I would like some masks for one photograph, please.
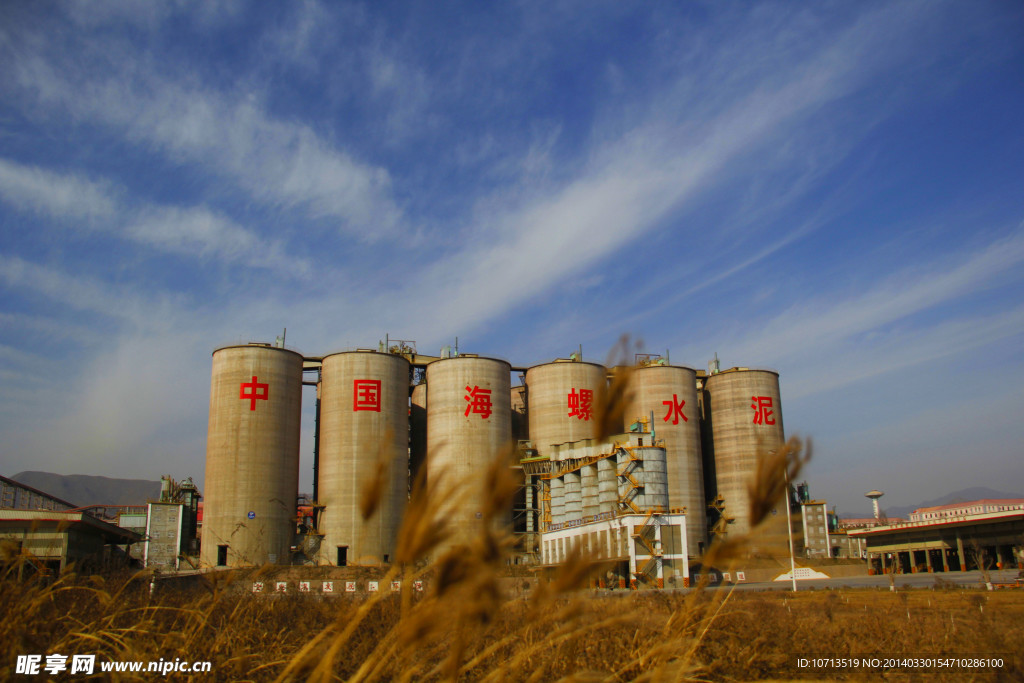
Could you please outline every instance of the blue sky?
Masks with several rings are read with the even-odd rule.
[[[460,348],[527,365],[566,355],[582,343],[586,358],[601,361],[622,334],[699,369],[716,351],[724,364],[770,367],[780,371],[786,431],[814,437],[817,451],[808,473],[812,493],[850,512],[870,509],[862,493],[880,487],[891,505],[907,505],[971,485],[1024,492],[1024,389],[1024,11],[1018,2],[696,3],[642,2],[370,3],[123,2],[5,3],[0,7],[0,430],[4,475],[27,469],[141,478],[203,476],[211,351],[222,344],[272,339],[287,326],[289,345],[309,355],[374,344],[388,333],[432,353],[458,336]],[[303,482],[311,480],[311,392],[304,410]]]

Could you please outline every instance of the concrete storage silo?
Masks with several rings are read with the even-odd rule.
[[[265,564],[288,564],[296,529],[303,357],[296,352],[263,344],[248,344],[217,349],[213,355],[209,425],[207,446],[201,563],[206,566],[257,566]]]
[[[618,507],[617,463],[615,458],[605,458],[597,461],[598,496],[599,514],[614,512]]]
[[[630,450],[620,449],[616,452],[616,462],[619,473],[628,473],[632,479],[620,476],[618,480],[618,494],[621,500],[628,502],[641,513],[652,510],[660,512],[667,512],[669,502],[666,469],[666,450],[659,447],[639,447]],[[640,487],[634,487],[635,481]]]
[[[410,431],[409,445],[410,449],[410,482],[414,484],[426,459],[427,444],[426,427],[427,387],[424,382],[413,387],[411,392],[409,417]]]
[[[552,457],[551,445],[598,437],[599,430],[597,410],[605,394],[607,372],[604,367],[593,363],[567,361],[549,363],[529,368],[526,375],[529,432],[531,440],[540,456]]]
[[[401,356],[371,351],[336,353],[325,357],[322,363],[318,502],[324,505],[319,530],[323,534],[321,562],[333,565],[377,565],[391,560],[408,495],[409,362]],[[364,521],[360,511],[360,498],[373,487],[381,465],[385,471],[376,512]]]
[[[529,435],[525,393],[526,390],[525,385],[512,386],[510,396],[512,413],[511,417],[512,433],[512,438],[516,441],[529,439]]]
[[[705,453],[705,458],[713,458],[717,494],[723,498],[725,516],[734,520],[727,530],[729,534],[744,534],[750,531],[749,515],[750,511],[748,487],[757,468],[758,455],[773,449],[785,441],[783,426],[778,373],[768,370],[754,370],[743,368],[734,368],[707,377],[704,384],[705,429],[710,431],[711,439],[704,442],[711,447],[711,453]]]
[[[506,361],[470,356],[461,356],[432,362],[425,368],[428,391],[427,416],[427,477],[430,482],[442,481],[444,487],[458,485],[457,505],[446,521],[453,533],[450,542],[440,548],[439,553],[451,545],[468,543],[479,532],[488,493],[484,488],[484,479],[487,467],[502,453],[511,458],[511,443],[510,366]],[[510,511],[500,520],[507,524],[510,520]]]
[[[696,371],[686,367],[654,365],[635,369],[632,375],[632,399],[624,414],[625,428],[638,419],[654,415],[653,428],[657,439],[664,440],[667,457],[669,508],[685,507],[687,511],[687,547],[694,553],[698,553],[707,543],[706,500],[704,488],[699,410]]]

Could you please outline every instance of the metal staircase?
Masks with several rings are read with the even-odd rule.
[[[647,512],[645,519],[638,531],[632,534],[633,541],[638,541],[648,552],[648,558],[644,564],[633,573],[638,579],[651,580],[655,578],[663,562],[663,551],[657,544],[657,532],[662,523],[660,517],[652,510]]]
[[[629,459],[621,471],[617,471],[617,477],[630,487],[619,498],[619,507],[624,510],[628,508],[636,514],[641,514],[642,512],[633,501],[637,498],[644,487],[632,474],[639,466],[640,459],[636,458],[631,451],[626,451]]]

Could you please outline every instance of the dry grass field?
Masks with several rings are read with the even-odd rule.
[[[100,661],[211,660],[213,672],[193,675],[194,680],[243,681],[305,680],[622,681],[808,679],[866,680],[879,677],[881,671],[799,670],[796,657],[1003,655],[1006,664],[1000,672],[973,672],[961,667],[923,675],[931,680],[1022,680],[1024,671],[1015,655],[1024,643],[1024,592],[938,589],[895,592],[868,590],[753,593],[697,589],[686,594],[650,591],[602,593],[572,588],[584,577],[583,563],[561,572],[528,599],[507,599],[490,591],[485,577],[435,575],[424,595],[380,593],[370,599],[300,595],[259,595],[232,589],[230,576],[207,586],[150,593],[146,576],[84,579],[68,573],[50,584],[18,581],[7,573],[0,588],[0,608],[5,616],[0,631],[5,658],[0,666],[2,680],[30,680],[14,673],[16,654],[97,654]],[[153,674],[121,674],[121,680],[153,680]],[[889,679],[910,680],[912,676],[890,673]]]

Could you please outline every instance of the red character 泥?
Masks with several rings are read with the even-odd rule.
[[[773,398],[766,396],[752,396],[752,403],[751,407],[754,411],[753,423],[761,425],[773,425],[777,423],[772,416],[774,411],[770,409],[773,407]]]

